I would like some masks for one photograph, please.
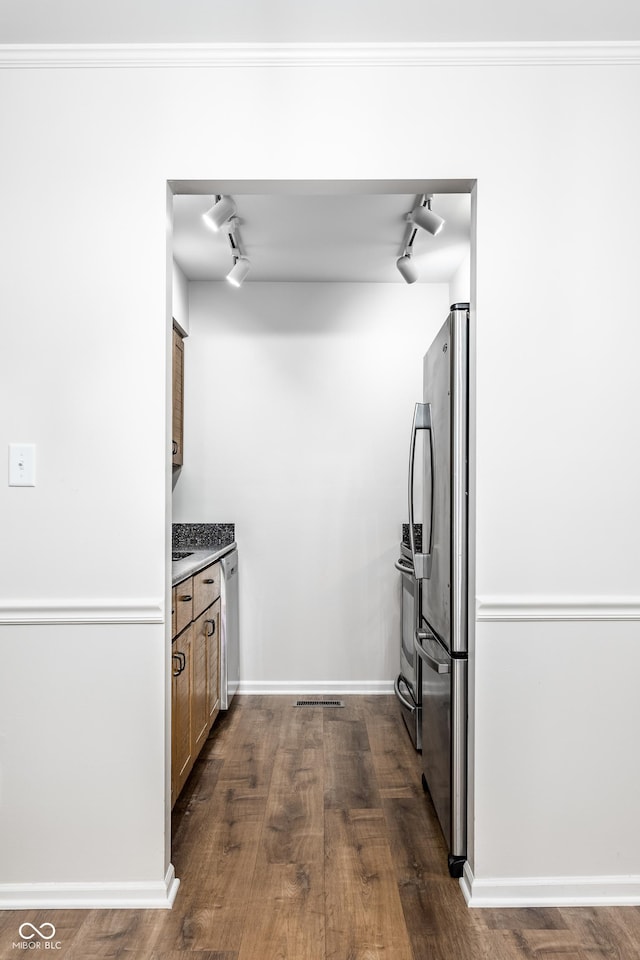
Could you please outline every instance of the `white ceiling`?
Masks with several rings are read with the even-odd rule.
[[[402,252],[407,227],[406,215],[416,203],[417,195],[404,193],[313,194],[234,194],[239,221],[238,230],[244,251],[252,263],[247,281],[348,282],[404,282],[394,264]],[[213,196],[208,195],[178,195],[174,197],[173,253],[189,280],[223,280],[232,265],[232,253],[226,231],[214,232],[202,221],[202,214],[212,206]],[[448,282],[467,255],[470,241],[470,197],[468,193],[441,193],[434,196],[431,208],[445,219],[445,225],[436,238],[420,229],[414,239],[413,256],[419,271],[419,282]]]
[[[242,0],[238,4],[217,0],[66,0],[1,0],[0,5],[0,43],[191,43],[320,42],[437,42],[619,40],[640,40],[640,4],[635,0],[537,0],[525,3],[509,0],[405,0],[401,5],[385,0],[324,0],[320,3],[306,3],[301,0]]]

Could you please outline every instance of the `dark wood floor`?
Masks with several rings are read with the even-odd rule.
[[[230,712],[218,720],[173,813],[173,863],[182,882],[173,911],[57,911],[0,913],[0,958],[17,957],[12,945],[20,922],[54,922],[61,947],[54,955],[67,960],[105,960],[110,957],[137,960],[345,960],[635,960],[640,957],[640,908],[469,910],[446,868],[446,851],[431,804],[421,789],[419,756],[413,751],[392,697],[347,697],[344,708],[294,709],[292,697],[237,697]]]

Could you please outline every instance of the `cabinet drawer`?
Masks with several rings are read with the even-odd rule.
[[[193,578],[189,578],[176,586],[176,603],[175,607],[176,613],[176,634],[178,634],[193,620]]]
[[[216,600],[220,595],[220,563],[217,562],[193,575],[193,594],[194,600],[193,617],[196,618]]]

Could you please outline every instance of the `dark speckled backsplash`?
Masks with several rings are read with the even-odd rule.
[[[415,547],[417,552],[421,552],[422,548],[422,524],[414,524],[414,533]],[[410,546],[409,539],[409,524],[407,523],[402,525],[403,529],[402,542],[408,547]]]
[[[172,523],[172,549],[217,547],[230,545],[235,540],[235,523]]]

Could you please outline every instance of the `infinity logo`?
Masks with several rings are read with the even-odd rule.
[[[24,922],[19,928],[19,934],[22,939],[26,940],[30,940],[37,935],[44,940],[50,940],[55,936],[56,930],[53,924],[46,922],[39,928],[28,922]],[[51,931],[49,934],[45,933],[45,928],[47,928]],[[31,930],[31,933],[26,933],[27,928]]]

